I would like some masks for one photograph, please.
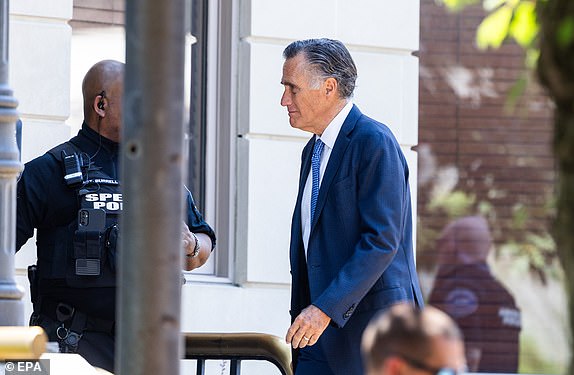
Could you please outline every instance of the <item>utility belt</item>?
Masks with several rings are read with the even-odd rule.
[[[30,319],[30,326],[41,326],[45,331],[51,341],[58,341],[60,352],[65,353],[76,353],[78,348],[79,342],[85,332],[99,332],[114,336],[115,332],[115,321],[92,317],[68,304],[64,303],[57,303],[53,301],[42,301],[39,312],[35,310]]]

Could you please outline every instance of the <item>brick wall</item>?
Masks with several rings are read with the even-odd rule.
[[[471,7],[459,14],[451,14],[431,0],[421,0],[420,86],[419,133],[419,176],[420,184],[418,192],[419,232],[419,253],[423,261],[432,261],[432,254],[427,251],[434,246],[434,237],[448,221],[447,214],[428,209],[433,184],[446,182],[434,170],[454,166],[460,175],[455,189],[476,195],[476,200],[490,203],[493,208],[490,220],[496,241],[500,243],[511,237],[520,238],[525,232],[513,230],[512,215],[519,206],[529,213],[524,228],[538,233],[548,227],[548,211],[545,207],[552,193],[555,172],[550,143],[552,134],[551,106],[535,83],[529,86],[525,94],[519,101],[515,113],[508,113],[504,108],[509,89],[524,72],[523,51],[517,46],[509,44],[495,51],[479,51],[475,45],[476,29],[483,16],[481,7]],[[430,162],[429,155],[436,158],[436,165]]]

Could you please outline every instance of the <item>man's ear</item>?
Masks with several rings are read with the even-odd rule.
[[[399,357],[395,356],[388,356],[382,365],[382,374],[399,375],[405,373],[405,364],[403,360]]]
[[[330,77],[325,80],[324,85],[324,91],[327,96],[337,95],[338,85],[338,83],[336,79],[332,77]]]
[[[93,104],[93,108],[97,115],[101,117],[105,117],[106,109],[107,105],[107,101],[105,97],[101,95],[97,95],[94,99]]]

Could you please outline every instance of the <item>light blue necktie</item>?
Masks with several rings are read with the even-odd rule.
[[[315,142],[313,151],[312,156],[312,182],[311,205],[311,223],[313,223],[313,220],[319,192],[320,172],[320,166],[321,156],[324,146],[324,144],[318,137]]]

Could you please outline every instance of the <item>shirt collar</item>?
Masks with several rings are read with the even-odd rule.
[[[319,137],[323,143],[331,149],[333,149],[336,140],[344,122],[352,108],[353,104],[350,99],[343,108],[335,117],[329,124],[320,137]]]

